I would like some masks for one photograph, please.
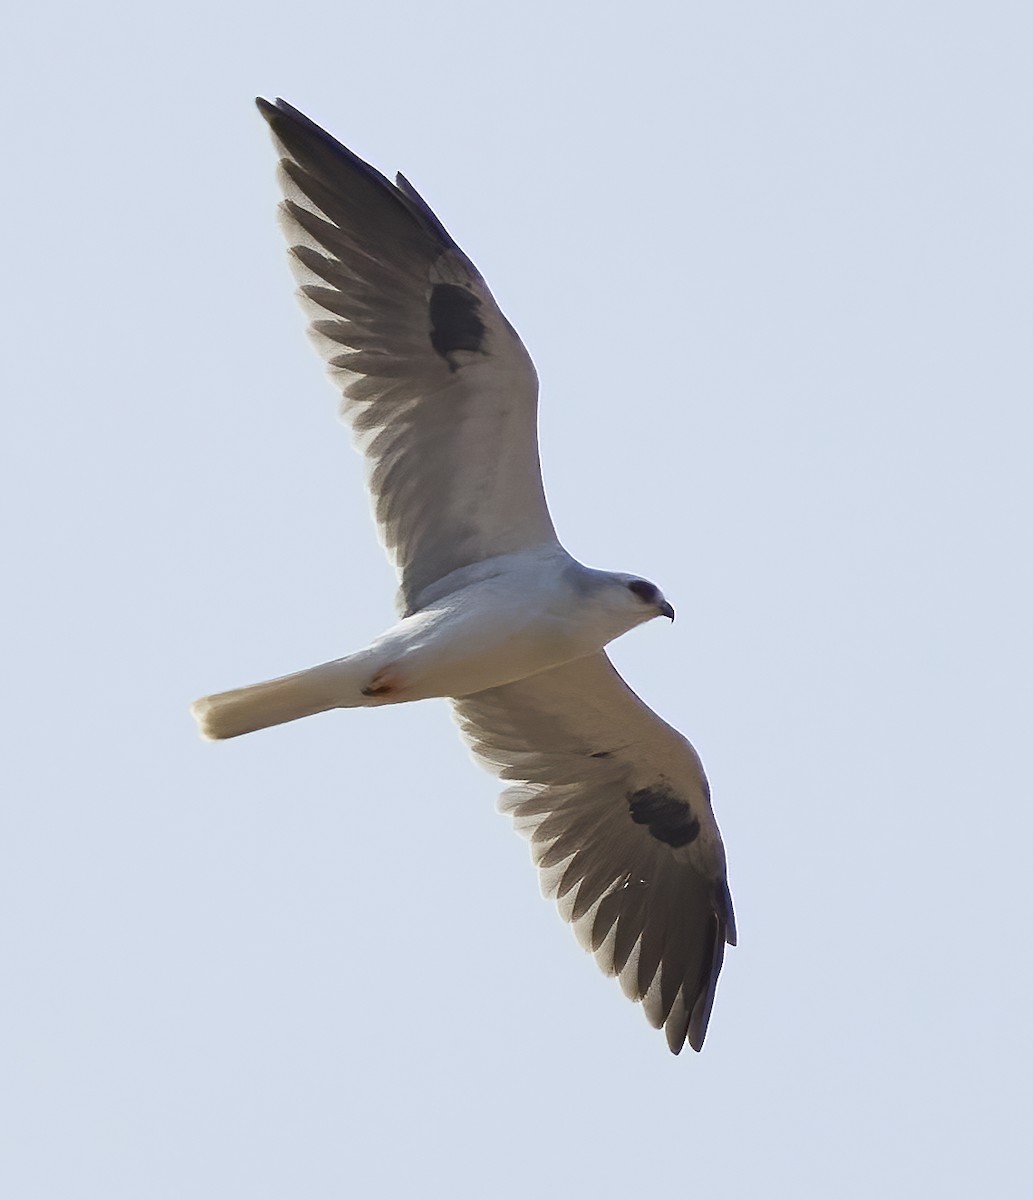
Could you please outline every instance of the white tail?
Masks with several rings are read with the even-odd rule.
[[[249,686],[201,698],[192,705],[191,710],[199,725],[202,736],[211,740],[227,739],[268,727],[292,721],[337,707],[349,707],[365,703],[356,677],[364,673],[360,665],[344,659],[314,667],[297,673]]]

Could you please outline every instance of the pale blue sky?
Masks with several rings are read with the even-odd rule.
[[[15,1200],[190,1200],[435,1196],[478,1198],[698,1195],[714,1200],[1027,1196],[1033,990],[1029,962],[1033,567],[1030,546],[1033,14],[1017,3],[456,4],[195,4],[167,7],[31,4],[8,19],[4,71],[7,514],[6,783],[0,835],[0,1193]],[[493,810],[498,785],[469,761],[442,703],[332,714],[218,747],[198,741],[186,706],[199,694],[291,670],[357,648],[387,623],[393,591],[331,388],[305,339],[274,220],[274,156],[251,97],[282,94],[386,172],[404,170],[482,271],[538,363],[546,486],[565,545],[588,564],[647,573],[680,613],[623,638],[614,656],[634,687],[700,749],[728,848],[741,945],[728,955],[704,1054],[674,1057],[540,898],[526,846]]]

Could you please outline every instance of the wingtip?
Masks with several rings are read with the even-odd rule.
[[[307,170],[315,170],[317,176],[328,169],[326,163],[315,162],[327,149],[333,155],[342,157],[349,166],[392,197],[394,202],[401,204],[426,232],[457,257],[475,277],[480,277],[475,267],[448,232],[435,213],[404,175],[398,173],[395,184],[305,114],[281,98],[272,102],[260,96],[255,98],[256,107],[269,126],[276,142],[288,157],[293,157]]]
[[[678,1041],[668,1035],[668,1046],[671,1053],[675,1056],[680,1056],[682,1050],[685,1044],[684,1035],[682,1035],[682,1040]],[[696,1046],[692,1049],[698,1049]]]
[[[275,121],[289,118],[302,125],[310,128],[326,137],[331,136],[303,113],[292,105],[281,98],[277,96],[273,102],[259,95],[255,100],[256,106],[266,121],[271,124]]]
[[[733,947],[737,945],[737,929],[733,905],[729,888],[726,879],[723,883],[722,894],[720,898],[719,919],[723,918],[724,928],[724,939],[726,944]]]

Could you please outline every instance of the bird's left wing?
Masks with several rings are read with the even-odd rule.
[[[344,398],[342,412],[367,460],[369,485],[380,533],[399,573],[403,610],[414,611],[427,601],[427,589],[452,572],[495,556],[557,543],[542,488],[537,442],[537,378],[528,354],[477,271],[418,194],[402,176],[393,184],[289,104],[257,101],[281,150],[280,180],[286,195],[281,215],[303,304],[311,319],[310,332]]]
[[[617,975],[625,993],[642,1004],[653,1027],[664,1027],[671,1050],[678,1053],[686,1040],[698,1051],[703,1043],[726,944],[735,943],[735,927],[721,838],[712,811],[706,777],[691,744],[656,715],[627,686],[603,652],[454,702],[457,721],[477,757],[502,778],[519,782],[504,791],[499,808],[513,817],[517,830],[530,840],[544,895],[557,901],[561,914],[607,974]]]

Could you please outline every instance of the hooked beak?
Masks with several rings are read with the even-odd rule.
[[[658,606],[658,613],[668,618],[673,622],[675,619],[675,611],[671,604],[665,601]]]

